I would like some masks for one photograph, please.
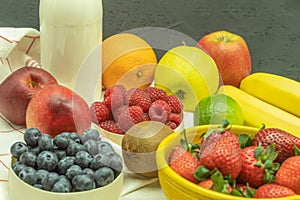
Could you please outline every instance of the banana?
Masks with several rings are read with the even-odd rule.
[[[258,73],[254,73],[246,77],[242,80],[240,85],[240,89],[262,100],[282,109],[295,115],[300,117],[300,82],[281,76],[273,74],[260,72]]]
[[[243,111],[244,117],[244,125],[254,127],[261,128],[264,123],[266,127],[273,128],[278,128],[286,131],[300,138],[300,118],[274,106],[259,99],[247,93],[236,87],[228,85],[224,85],[219,88],[218,93],[225,94],[233,98],[238,102],[241,107]]]

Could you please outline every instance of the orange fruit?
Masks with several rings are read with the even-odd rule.
[[[155,69],[157,64],[157,60],[156,55],[152,47],[143,39],[136,35],[127,33],[121,33],[109,37],[103,41],[102,48],[102,83],[105,88],[108,88],[112,86],[117,84],[122,85],[127,89],[134,88],[144,88],[149,86],[153,81]]]

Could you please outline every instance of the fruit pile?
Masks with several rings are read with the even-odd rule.
[[[105,90],[103,101],[97,101],[92,104],[90,108],[93,122],[98,125],[104,130],[119,134],[123,134],[133,126],[133,125],[143,121],[157,121],[165,124],[174,129],[175,129],[181,124],[183,115],[183,105],[177,96],[173,95],[168,95],[164,90],[153,87],[149,87],[144,89],[134,88],[127,90],[121,85],[115,85]]]
[[[211,130],[204,134],[203,140],[198,144],[194,144],[182,139],[181,144],[172,151],[169,157],[169,164],[172,169],[181,176],[196,184],[207,189],[227,194],[244,197],[265,198],[271,198],[282,197],[300,194],[300,173],[299,169],[300,159],[300,139],[280,129],[274,128],[262,128],[251,138],[248,134],[235,135],[227,128],[229,123],[224,123],[222,128]]]
[[[99,139],[99,131],[92,129],[86,130],[81,136],[74,132],[64,132],[52,138],[50,135],[41,133],[39,129],[33,128],[25,130],[24,137],[25,143],[19,141],[14,143],[10,149],[13,159],[12,168],[15,173],[20,179],[34,187],[48,191],[61,193],[87,191],[110,184],[121,173],[123,166],[123,160],[114,150],[110,144]]]

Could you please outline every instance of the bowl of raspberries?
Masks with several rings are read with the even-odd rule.
[[[24,195],[29,199],[33,200],[48,199],[46,200],[62,199],[83,200],[88,199],[92,200],[101,197],[108,199],[119,199],[122,190],[123,182],[123,161],[110,143],[101,140],[99,132],[94,129],[88,129],[80,135],[74,132],[64,132],[55,136],[53,139],[49,134],[42,133],[38,128],[28,128],[24,134],[24,141],[18,141],[12,144],[10,148],[12,159],[9,168],[8,182],[9,188],[9,193],[12,200],[19,200],[24,199]]]
[[[134,125],[143,121],[157,121],[166,124],[175,131],[182,129],[183,125],[183,105],[180,100],[176,95],[168,95],[165,90],[153,87],[148,87],[144,89],[136,88],[127,89],[121,85],[115,85],[105,90],[102,101],[96,101],[91,104],[90,108],[91,116],[92,114],[93,127],[98,130],[103,136],[120,145],[124,134]]]

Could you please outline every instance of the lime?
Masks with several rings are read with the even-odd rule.
[[[236,101],[232,98],[231,97],[224,94],[217,94],[202,99],[197,105],[194,112],[194,125],[196,126],[200,125],[213,124],[222,124],[222,120],[226,120],[230,122],[230,124],[241,125],[244,123],[243,112],[240,106],[237,101]]]

